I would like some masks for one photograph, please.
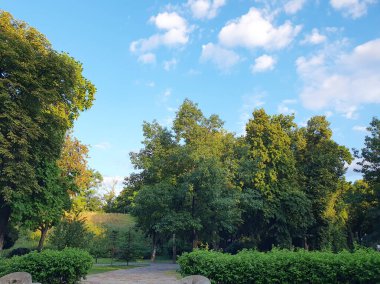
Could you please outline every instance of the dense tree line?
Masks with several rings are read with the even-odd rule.
[[[266,251],[273,246],[288,247],[302,247],[308,249],[329,249],[338,250],[349,247],[355,242],[373,241],[378,240],[379,226],[379,120],[374,118],[369,129],[371,134],[366,139],[366,148],[361,151],[363,180],[352,184],[346,181],[344,176],[347,165],[354,160],[348,148],[334,142],[328,120],[323,116],[312,117],[304,128],[297,126],[292,115],[269,115],[262,109],[254,110],[246,126],[246,134],[238,137],[223,128],[223,122],[216,114],[206,118],[197,105],[186,99],[178,111],[170,129],[155,122],[143,124],[144,146],[138,153],[131,153],[131,160],[138,172],[126,178],[124,189],[116,199],[114,210],[130,212],[136,216],[138,225],[146,234],[152,237],[154,252],[157,246],[166,243],[174,234],[184,245],[184,249],[206,245],[213,248],[222,248],[233,252],[245,247],[254,247]]]

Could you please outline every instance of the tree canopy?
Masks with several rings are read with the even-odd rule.
[[[292,115],[269,115],[262,109],[254,110],[246,126],[245,136],[238,137],[223,128],[223,122],[217,115],[205,116],[196,104],[186,99],[178,110],[171,129],[162,126],[156,122],[143,124],[144,141],[142,149],[137,153],[131,153],[131,160],[139,172],[126,179],[127,183],[119,198],[128,198],[126,205],[137,218],[137,222],[141,229],[153,238],[154,242],[166,242],[174,232],[177,237],[194,247],[207,244],[215,248],[222,247],[233,252],[237,246],[255,247],[266,250],[274,246],[286,247],[299,246],[308,249],[320,249],[325,248],[340,249],[349,245],[343,238],[349,234],[346,215],[349,209],[343,201],[351,187],[344,177],[346,165],[351,163],[352,158],[348,149],[332,140],[332,132],[325,117],[321,116],[312,117],[304,128],[297,126]]]
[[[28,216],[34,208],[33,200],[45,190],[49,190],[46,186],[47,175],[51,181],[56,179],[60,171],[55,170],[56,162],[60,156],[66,131],[72,127],[74,121],[81,111],[90,108],[94,99],[95,88],[93,84],[82,75],[82,65],[66,53],[59,53],[54,50],[45,36],[23,22],[15,20],[8,12],[0,12],[0,19],[0,188],[0,248],[3,248],[4,234],[11,220],[18,221]]]

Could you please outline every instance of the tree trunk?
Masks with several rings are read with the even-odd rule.
[[[193,249],[199,248],[198,247],[198,235],[196,231],[197,230],[193,230]]]
[[[177,255],[176,250],[176,236],[174,232],[173,234],[173,239],[172,254],[173,252],[172,261],[174,263],[176,263],[176,253]]]
[[[156,236],[154,233],[153,236],[152,245],[153,245],[151,257],[151,262],[154,262],[156,257],[157,246],[156,241]]]
[[[304,236],[304,248],[307,252],[309,250],[309,246],[307,242],[307,238],[308,237]]]
[[[213,231],[212,234],[213,235],[212,240],[213,248],[214,250],[218,250],[219,248],[219,236],[218,236],[216,231]]]
[[[49,227],[46,223],[45,225],[42,225],[42,227],[40,229],[41,234],[39,242],[37,249],[39,251],[41,251],[43,249],[44,243],[47,235],[48,229],[49,231]]]
[[[4,246],[6,230],[9,222],[9,218],[11,213],[11,208],[7,205],[2,202],[4,204],[0,204],[0,251],[2,250]],[[3,201],[1,198],[0,201]]]

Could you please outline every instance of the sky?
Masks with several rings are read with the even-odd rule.
[[[295,121],[302,127],[313,115],[327,115],[334,133],[333,140],[350,148],[363,148],[367,127],[373,116],[380,116],[380,0],[201,0],[169,1],[165,0],[135,1],[67,0],[63,1],[39,0],[0,0],[0,9],[10,12],[16,19],[22,20],[44,33],[56,50],[68,53],[83,64],[84,75],[97,86],[96,101],[91,109],[81,114],[75,124],[74,135],[90,148],[89,166],[103,174],[107,187],[116,180],[120,189],[123,178],[134,171],[128,154],[141,148],[143,122],[156,120],[169,128],[179,106],[187,98],[197,103],[206,116],[217,114],[224,120],[226,129],[239,135],[244,134],[244,126],[255,108],[263,108],[270,114],[295,114]],[[347,173],[348,181],[360,178],[351,165]]]

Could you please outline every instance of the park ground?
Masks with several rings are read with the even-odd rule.
[[[131,266],[125,267],[127,269],[120,269],[101,273],[91,274],[86,277],[87,278],[80,283],[83,284],[132,284],[136,283],[143,284],[174,284],[181,276],[175,271],[179,268],[177,264],[165,263],[147,263],[143,264],[139,263],[132,263]],[[101,268],[101,265],[97,266]]]

